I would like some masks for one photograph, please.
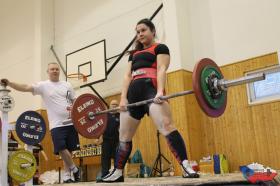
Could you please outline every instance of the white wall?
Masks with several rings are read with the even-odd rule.
[[[64,65],[66,54],[106,38],[107,58],[115,55],[121,52],[131,40],[135,34],[134,28],[137,21],[145,17],[150,17],[163,1],[164,6],[154,20],[160,41],[164,42],[169,46],[171,53],[171,63],[169,71],[184,69],[192,71],[193,67],[197,61],[204,57],[209,57],[215,60],[219,65],[223,65],[268,53],[280,50],[279,34],[280,32],[278,7],[280,7],[280,0],[230,0],[226,1],[218,0],[126,0],[119,1],[113,0],[61,0],[57,1],[49,0],[2,0],[0,8],[0,78],[6,77],[14,81],[25,83],[31,83],[46,79],[46,66],[49,61],[56,61],[50,51],[50,47],[53,43],[57,52]],[[122,83],[122,79],[127,63],[127,56],[125,56],[111,73],[106,81],[94,86],[103,97],[120,92]],[[11,95],[15,98],[16,106],[10,117],[13,122],[19,114],[26,110],[42,108],[41,98],[13,91]],[[78,94],[82,92],[93,92],[83,88]],[[61,79],[65,78],[62,74]]]
[[[185,7],[186,11],[185,18],[181,17],[183,15],[178,13],[178,19],[181,20],[182,25],[190,29],[187,33],[190,36],[184,36],[188,39],[183,39],[184,42],[191,42],[191,60],[182,60],[187,62],[183,67],[189,70],[192,70],[195,63],[200,59],[205,57],[209,57],[215,60],[218,65],[223,65],[272,52],[279,51],[280,47],[279,39],[280,27],[279,21],[280,13],[279,14],[280,1],[276,0],[261,0],[257,1],[253,0],[233,0],[229,1],[219,0],[188,0],[186,3],[184,0],[177,0],[176,2],[179,7]],[[184,1],[186,6],[180,6]],[[185,50],[183,46],[181,49]]]
[[[162,2],[159,0],[145,0],[141,1],[137,0],[124,0],[120,1],[110,0],[101,1],[85,0],[81,1],[71,0],[61,0],[59,1],[55,1],[55,49],[57,52],[60,59],[65,63],[65,55],[69,53],[104,39],[106,40],[106,54],[108,58],[122,52],[135,35],[135,25],[140,19],[150,17]],[[128,56],[125,56],[114,69],[105,82],[94,85],[94,87],[103,97],[121,92],[122,78],[127,66],[127,60]],[[163,40],[164,35],[162,11],[155,17],[154,21],[158,30],[158,35],[160,40]],[[78,94],[85,92],[92,91],[85,88],[83,88]],[[115,59],[108,65],[108,69]]]
[[[182,52],[182,58],[183,68],[192,71],[195,63],[199,61],[201,58],[208,57],[212,58],[214,55],[214,45],[212,29],[211,19],[209,7],[209,0],[204,1],[198,0],[197,1],[191,0],[186,1],[182,0],[177,0],[178,13],[177,15],[180,22],[180,36],[181,46],[180,48]]]
[[[47,19],[42,20],[41,16],[43,12],[41,0],[27,0],[23,1],[13,0],[2,0],[0,8],[0,21],[1,25],[0,34],[0,78],[7,78],[12,81],[23,83],[30,84],[45,78],[45,73],[42,73],[43,56],[46,56],[46,52],[42,46],[42,42],[46,42],[46,38],[50,33],[46,34],[43,30],[43,25],[48,28],[49,28]],[[29,93],[23,93],[12,90],[11,95],[15,100],[15,108],[9,115],[9,121],[15,121],[21,113],[27,110],[34,110],[42,108],[42,104],[41,100],[38,96],[34,97]],[[50,6],[52,8],[52,0],[44,2],[45,14],[48,14]],[[50,17],[49,15],[45,15],[45,17]],[[43,33],[45,34],[43,38]]]
[[[279,43],[280,35],[280,21],[279,23],[280,13],[279,9],[280,5],[280,0],[261,0],[257,1],[253,0],[237,0],[228,2],[220,0],[213,1],[210,0],[210,9],[212,17],[212,21],[216,59],[221,64],[226,64],[264,54],[277,51],[280,49],[280,41]]]
[[[34,10],[33,12],[34,6],[33,0],[21,1],[12,0],[10,1],[6,0],[1,2],[0,11],[1,16],[0,17],[1,21],[0,38],[1,41],[0,46],[0,70],[1,78],[5,77],[12,81],[25,82],[32,82],[36,78],[34,73],[36,70],[34,67],[34,56],[33,52],[34,48]],[[14,91],[10,94],[14,97],[16,105],[14,111],[11,112],[10,117],[10,121],[16,120],[17,116],[25,110],[32,109],[38,105],[38,100],[34,100],[31,95],[32,94],[26,95]]]
[[[280,28],[278,21],[279,14],[277,10],[280,4],[279,0],[233,0],[229,1],[217,0],[162,0],[164,5],[163,9],[156,18],[157,30],[163,34],[160,40],[168,44],[171,52],[171,63],[169,71],[174,71],[182,68],[192,71],[196,62],[205,57],[209,57],[215,60],[219,65],[223,65],[272,52],[279,51],[280,45],[277,39]],[[56,1],[56,30],[56,45],[63,60],[66,53],[90,44],[105,38],[107,42],[107,58],[119,53],[120,49],[124,48],[133,36],[133,29],[136,21],[143,17],[149,17],[161,2],[148,0],[142,1],[116,1],[112,0],[102,1],[83,0],[78,2],[73,0],[67,1],[66,7],[66,0]],[[121,83],[112,81],[109,78],[115,79],[118,70],[121,75],[124,71],[126,59],[124,59],[122,63],[118,65],[114,71],[109,77],[107,83],[96,85],[95,87],[102,92],[110,94],[118,90]],[[103,89],[109,85],[111,90]]]

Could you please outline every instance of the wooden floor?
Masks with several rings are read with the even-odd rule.
[[[84,182],[69,184],[55,184],[58,186],[100,186],[104,185],[123,186],[123,185],[130,186],[173,186],[194,185],[227,185],[225,184],[234,185],[238,185],[238,183],[242,183],[247,184],[241,173],[230,173],[232,174],[216,175],[202,175],[201,178],[192,179],[188,179],[180,177],[164,177],[142,178],[125,178],[125,182],[123,183],[102,183],[88,182]]]

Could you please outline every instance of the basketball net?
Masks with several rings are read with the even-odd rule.
[[[72,85],[74,90],[77,90],[81,88],[79,87],[87,82],[87,78],[84,74],[80,73],[74,73],[72,74],[68,74],[67,77],[68,82],[72,84],[70,85]]]

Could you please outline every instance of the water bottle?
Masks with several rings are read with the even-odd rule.
[[[147,178],[148,177],[147,166],[144,166],[144,177]]]
[[[170,164],[169,167],[169,174],[170,176],[174,176],[174,168],[172,164]]]

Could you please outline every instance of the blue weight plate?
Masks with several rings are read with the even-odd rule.
[[[20,115],[16,122],[16,132],[21,141],[29,145],[34,145],[40,143],[43,139],[46,133],[46,124],[42,116],[38,113],[34,111],[26,111]]]

